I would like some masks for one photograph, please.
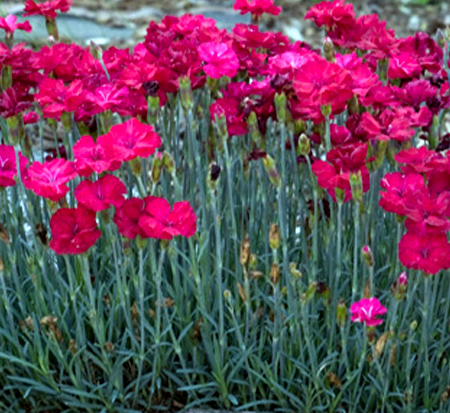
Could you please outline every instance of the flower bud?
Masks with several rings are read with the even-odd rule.
[[[232,295],[230,291],[231,290],[225,290],[223,293],[224,298],[228,301],[231,301],[232,297]]]
[[[328,105],[322,105],[321,107],[321,111],[323,115],[323,116],[327,117],[331,115],[332,109],[332,108],[330,104],[326,104]]]
[[[190,111],[193,109],[194,105],[193,92],[192,94],[191,83],[189,77],[185,76],[179,78],[179,85],[180,97],[182,105],[182,106],[186,111]]]
[[[269,177],[270,182],[276,187],[279,187],[281,184],[281,178],[276,168],[275,162],[273,158],[270,155],[266,154],[266,156],[262,159],[263,165]]]
[[[357,95],[353,95],[353,97],[349,99],[347,103],[349,116],[350,115],[355,114],[357,114],[359,113],[359,104]]]
[[[337,307],[337,311],[336,316],[337,320],[336,320],[339,327],[343,327],[344,326],[346,322],[347,312],[347,307],[344,299],[341,299],[338,304]]]
[[[282,123],[286,123],[287,119],[287,99],[285,93],[276,93],[274,98],[275,102],[275,106],[277,115],[278,122]]]
[[[302,133],[299,138],[298,151],[298,155],[304,156],[308,156],[310,152],[310,140],[305,133]]]
[[[248,132],[251,138],[251,140],[258,148],[262,148],[263,144],[262,140],[262,136],[259,129],[258,125],[258,121],[256,113],[252,111],[247,118]]]
[[[207,184],[208,188],[212,190],[216,189],[220,175],[221,169],[221,167],[215,163],[211,163],[209,166],[209,171],[207,180]]]
[[[155,184],[159,182],[161,175],[163,164],[163,156],[161,152],[158,152],[154,157],[153,159],[151,171],[151,178],[153,183]]]
[[[12,66],[8,65],[3,65],[1,68],[1,80],[0,84],[3,90],[5,90],[12,86],[13,81],[12,76]]]
[[[362,249],[362,254],[363,260],[366,266],[369,267],[373,267],[374,265],[374,257],[372,252],[369,246],[368,245],[364,245]]]
[[[315,294],[317,289],[317,282],[313,281],[309,284],[309,285],[305,293],[303,293],[301,297],[301,301],[305,304],[309,303],[314,297]]]
[[[403,272],[399,275],[398,280],[398,284],[406,287],[408,283],[408,277],[406,272]]]
[[[328,37],[327,37],[324,39],[323,46],[324,55],[327,61],[331,62],[335,62],[336,59],[335,56],[334,46],[332,40]]]
[[[146,89],[147,93],[149,93],[149,96],[147,98],[147,109],[148,113],[147,120],[149,124],[154,125],[160,112],[160,100],[158,96],[154,96],[150,95],[151,91],[147,90],[147,87]],[[145,83],[144,86],[145,88]]]
[[[144,249],[146,247],[147,243],[147,239],[142,237],[138,235],[136,238],[136,244],[139,250],[140,249]]]
[[[10,242],[10,237],[8,232],[5,226],[1,223],[0,224],[0,240],[4,242],[5,244],[9,244]]]
[[[246,235],[241,245],[240,252],[240,262],[243,267],[244,267],[248,264],[250,256],[250,239],[248,235]]]
[[[137,158],[131,160],[129,163],[131,170],[134,176],[139,177],[143,174],[142,173],[143,169],[141,160],[138,156]]]
[[[345,192],[343,189],[336,187],[335,188],[334,187],[335,191],[336,202],[339,204],[343,204],[343,203],[345,199]]]
[[[237,281],[237,286],[239,295],[243,302],[245,303],[247,299],[244,287],[243,287],[242,283],[238,282]]]
[[[269,243],[271,248],[275,250],[279,248],[280,244],[280,232],[279,228],[277,224],[272,224],[269,231]]]
[[[272,284],[276,285],[279,283],[280,277],[280,271],[279,267],[277,263],[273,263],[271,268],[270,275],[270,280],[272,283]]]
[[[291,276],[295,278],[296,279],[301,279],[302,277],[302,273],[296,267],[296,263],[292,262],[290,264],[290,270]]]
[[[363,187],[361,171],[356,172],[358,173],[350,173],[350,184],[352,196],[354,201],[358,203],[362,203],[363,199]]]
[[[418,324],[417,320],[413,320],[410,325],[410,329],[413,331],[415,331],[417,329],[418,325]]]
[[[401,301],[404,297],[406,293],[407,289],[408,277],[405,271],[399,275],[399,276],[396,282],[392,283],[391,290],[395,298],[399,301]]]
[[[249,268],[254,270],[255,269],[257,268],[258,260],[256,254],[250,254],[249,264]]]
[[[173,158],[168,152],[164,151],[162,155],[162,162],[164,167],[170,175],[173,175],[175,172],[175,162]]]

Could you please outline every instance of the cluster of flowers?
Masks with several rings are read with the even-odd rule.
[[[128,189],[119,178],[109,173],[118,170],[123,162],[129,162],[139,157],[146,158],[152,155],[161,144],[161,139],[154,131],[152,126],[143,124],[133,117],[125,123],[113,126],[108,134],[98,136],[96,143],[91,136],[82,136],[73,147],[74,161],[61,158],[48,159],[44,163],[34,162],[28,166],[28,159],[19,152],[18,155],[22,180],[25,187],[41,197],[57,202],[63,199],[69,191],[67,183],[77,177],[90,177],[94,173],[102,176],[95,180],[84,179],[76,187],[74,191],[75,198],[78,202],[78,208],[60,208],[52,217],[50,221],[52,236],[50,246],[57,254],[79,254],[88,250],[101,235],[96,222],[96,213],[108,209],[113,206],[116,208],[114,217],[119,233],[128,238],[133,239],[138,235],[144,238],[155,238],[169,240],[178,235],[189,237],[196,232],[196,215],[188,202],[176,202],[172,210],[167,200],[153,196],[124,199]],[[17,171],[15,147],[8,145],[0,145],[0,185],[4,187],[16,185],[15,176]]]
[[[450,268],[450,245],[447,240],[446,234],[450,229],[450,166],[449,151],[445,155],[425,147],[412,148],[399,152],[394,158],[401,166],[401,171],[388,174],[381,180],[381,187],[387,191],[381,193],[380,205],[388,212],[392,212],[403,218],[407,231],[399,243],[399,259],[405,267],[421,270],[428,274],[435,274],[441,270]]]
[[[131,50],[112,47],[103,52],[98,48],[89,49],[74,44],[54,43],[35,52],[21,44],[13,45],[11,41],[15,29],[30,30],[28,23],[18,23],[13,15],[0,20],[0,27],[6,31],[6,42],[0,44],[1,89],[0,115],[6,119],[12,131],[39,120],[41,116],[49,121],[77,122],[79,129],[94,136],[83,136],[72,149],[76,160],[53,159],[41,164],[36,162],[28,167],[26,157],[18,157],[24,185],[39,195],[57,201],[67,194],[67,182],[77,177],[116,171],[122,162],[152,155],[161,142],[152,127],[144,124],[150,101],[165,106],[168,94],[177,94],[183,81],[193,89],[209,86],[214,101],[210,108],[211,119],[224,118],[230,135],[243,135],[255,128],[264,135],[268,118],[277,119],[275,95],[286,96],[287,120],[295,122],[297,133],[306,132],[307,121],[312,127],[308,137],[316,149],[308,154],[319,183],[335,201],[346,202],[352,200],[351,176],[357,176],[365,193],[370,187],[370,173],[384,153],[408,144],[420,128],[422,140],[437,143],[442,149],[446,139],[433,129],[434,118],[450,107],[449,82],[445,69],[443,51],[431,37],[424,33],[400,39],[375,14],[356,18],[352,5],[337,0],[315,4],[305,17],[325,29],[324,56],[304,42],[291,42],[281,33],[261,32],[257,24],[238,24],[230,32],[217,28],[214,20],[188,14],[180,17],[166,16],[161,23],[150,22],[144,41]],[[450,266],[448,245],[445,235],[449,225],[448,157],[424,149],[399,152],[395,159],[404,165],[402,172],[386,176],[383,183],[382,207],[406,217],[407,233],[400,244],[400,259],[404,265],[431,273]],[[95,212],[112,205],[116,207],[115,221],[123,235],[168,238],[178,234],[189,236],[195,231],[195,215],[187,203],[176,204],[171,213],[167,202],[150,197],[124,200],[125,186],[116,176],[107,175],[95,181],[83,180],[74,191],[80,207],[93,212],[74,214],[61,208],[52,219],[52,247],[59,253],[75,253],[87,249],[99,236],[95,222]],[[39,3],[26,0],[25,15],[40,14],[53,23],[58,11],[67,12],[72,0],[56,0]],[[262,13],[278,14],[281,10],[270,0],[236,0],[235,9],[252,15],[252,21],[257,23]],[[12,147],[1,146],[0,183],[13,184],[16,165]],[[112,113],[133,119],[113,127],[105,136],[96,131],[96,117]],[[83,242],[74,241],[74,247],[65,247],[67,238],[57,227],[65,219],[75,233],[81,228],[90,233]],[[319,146],[326,143],[326,158],[320,159]],[[345,113],[344,122],[330,125],[330,121]],[[267,156],[261,147],[250,159]]]

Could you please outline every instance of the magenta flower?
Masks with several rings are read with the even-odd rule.
[[[119,208],[124,202],[125,200],[123,196],[126,192],[126,188],[123,182],[118,178],[112,175],[106,175],[94,182],[87,180],[81,182],[76,188],[74,192],[76,198],[78,202],[87,208],[94,211],[99,211],[107,209],[112,205]]]
[[[445,234],[422,235],[408,232],[402,237],[398,247],[399,253],[399,260],[404,266],[408,268],[421,270],[428,274],[433,275],[437,273],[442,269],[446,269],[450,268],[450,245]]]
[[[203,68],[206,74],[211,78],[218,79],[224,76],[233,77],[237,74],[239,67],[239,61],[234,51],[225,43],[206,42],[200,45],[198,50],[200,58],[207,63]]]
[[[105,171],[113,171],[120,168],[121,162],[114,160],[114,151],[110,146],[104,147],[99,144],[96,144],[91,136],[87,135],[79,137],[80,138],[73,148],[73,152],[75,157],[75,166],[79,175],[82,176],[88,176],[94,172],[99,174]]]
[[[17,23],[17,17],[14,15],[9,15],[4,18],[0,16],[0,29],[3,29],[7,35],[10,35],[14,33],[14,31],[19,30],[23,30],[27,32],[31,32],[32,28],[29,22],[27,21],[26,21],[22,23]]]
[[[373,297],[371,298],[364,298],[359,301],[352,304],[350,308],[350,312],[352,313],[351,320],[353,322],[363,322],[370,327],[382,324],[383,320],[376,318],[378,316],[386,313],[387,309],[381,304],[377,298]]]
[[[0,147],[0,187],[5,187],[14,186],[16,183],[15,179],[17,175],[17,167],[15,151],[13,146],[6,145],[2,144]],[[26,158],[19,152],[20,171],[22,175],[25,173],[25,168],[28,163],[28,159]]]
[[[264,13],[275,15],[279,15],[281,11],[281,7],[278,7],[273,4],[273,0],[235,0],[234,9],[240,11],[240,14],[250,13],[255,16],[260,16]]]
[[[186,237],[190,237],[194,235],[196,231],[196,215],[189,202],[185,201],[175,203],[172,208],[166,199],[152,196],[149,196],[144,199],[145,203],[144,212],[139,219],[139,225],[147,237],[161,239],[169,240],[176,236],[180,235]]]
[[[121,124],[113,126],[108,134],[101,136],[97,139],[97,145],[106,148],[111,148],[115,154],[116,160],[121,161],[129,161],[138,157],[146,158],[152,155],[161,144],[161,139],[152,126],[144,124],[133,118]]]
[[[82,207],[76,208],[64,208],[57,210],[50,220],[50,226],[52,235],[52,239],[50,243],[50,248],[58,254],[61,255],[65,254],[76,255],[83,253],[89,250],[101,236],[101,232],[97,226],[95,212],[88,210]]]
[[[27,0],[25,4],[24,16],[38,15],[42,15],[47,18],[54,19],[58,16],[57,15],[56,11],[59,10],[64,13],[68,12],[71,6],[72,6],[73,0],[50,0],[43,3],[37,3],[32,0]]]
[[[62,197],[66,195],[69,189],[66,185],[66,183],[73,179],[78,175],[72,162],[59,158],[58,158],[51,161],[43,163],[35,162],[29,167],[23,179],[24,186],[28,189],[33,191],[37,195],[51,200],[55,202],[59,201]]]

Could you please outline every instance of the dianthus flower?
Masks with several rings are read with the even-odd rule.
[[[382,179],[380,183],[381,188],[385,189],[387,191],[380,192],[381,197],[379,204],[385,211],[394,213],[402,216],[406,215],[406,202],[409,197],[415,197],[417,193],[425,189],[424,179],[422,175],[415,173],[402,174],[401,172],[387,173]]]
[[[428,274],[433,275],[441,270],[450,268],[450,245],[445,234],[421,235],[408,232],[402,238],[398,247],[400,261],[404,266],[408,268],[421,270]]]
[[[87,180],[81,182],[75,189],[74,194],[77,201],[88,209],[95,211],[99,211],[107,209],[112,205],[119,208],[124,202],[125,200],[123,196],[127,191],[123,182],[118,178],[112,175],[106,175],[94,182]]]
[[[83,91],[82,81],[78,80],[73,81],[67,88],[62,80],[49,78],[45,78],[39,86],[39,92],[34,95],[35,100],[39,103],[42,108],[44,117],[60,119],[63,112],[74,112],[79,106],[85,98]]]
[[[17,17],[14,15],[9,15],[4,18],[0,16],[0,29],[3,29],[7,35],[11,35],[17,30],[22,30],[27,32],[31,32],[32,28],[29,22],[27,21],[26,21],[22,23],[17,23]]]
[[[344,4],[344,0],[336,0],[332,2],[323,1],[311,7],[305,16],[305,19],[310,19],[319,27],[325,26],[327,30],[335,29],[337,27],[345,27],[354,26],[356,19],[352,4]]]
[[[376,118],[367,111],[362,114],[360,123],[357,128],[359,132],[365,134],[367,140],[373,140],[384,141],[395,140],[400,142],[410,140],[415,133],[415,131],[412,127],[410,120],[403,112],[386,109]]]
[[[180,235],[186,237],[190,237],[194,235],[196,230],[196,215],[189,203],[186,201],[175,203],[172,209],[166,199],[150,196],[144,199],[145,205],[144,212],[139,219],[139,225],[147,237],[161,239],[169,240],[176,236]]]
[[[317,177],[318,183],[322,188],[326,189],[330,196],[336,201],[335,189],[337,188],[345,192],[344,202],[349,201],[352,197],[350,182],[350,175],[361,172],[363,191],[366,192],[370,189],[370,179],[369,172],[365,163],[368,149],[367,144],[358,143],[356,144],[347,144],[331,150],[327,154],[327,162],[317,159],[312,165],[312,171]]]
[[[120,234],[129,239],[134,239],[138,235],[143,238],[147,237],[143,230],[139,225],[139,220],[144,212],[144,200],[137,198],[126,199],[121,206],[116,209],[113,220],[117,227]]]
[[[414,78],[420,75],[422,71],[421,65],[412,57],[410,53],[404,52],[392,56],[389,60],[388,75],[389,79],[407,79]]]
[[[16,183],[15,179],[17,175],[17,167],[15,150],[13,146],[1,144],[0,147],[0,187],[5,187],[14,186]],[[28,163],[28,159],[19,152],[19,156],[20,172],[22,176],[25,172],[25,168]]]
[[[98,229],[96,221],[96,213],[81,206],[77,208],[64,208],[57,210],[50,220],[50,225],[52,236],[50,243],[50,248],[59,255],[66,254],[80,254],[85,252],[101,237],[101,231]]]
[[[273,4],[273,0],[235,0],[234,9],[240,11],[240,14],[252,13],[251,14],[258,17],[265,13],[271,14],[277,16],[282,11],[281,7],[278,7]]]
[[[113,171],[120,168],[121,162],[114,160],[114,149],[109,145],[105,147],[99,144],[96,144],[91,136],[86,135],[81,137],[73,147],[73,151],[75,159],[75,166],[79,175],[82,176],[88,176],[94,172],[99,174],[105,171]]]
[[[32,0],[27,0],[25,4],[24,16],[39,15],[45,16],[47,18],[52,19],[56,19],[57,15],[56,11],[58,10],[64,13],[68,12],[71,6],[72,6],[73,0],[50,0],[43,3],[37,3]]]
[[[380,315],[387,313],[387,308],[384,307],[376,297],[372,297],[370,298],[364,298],[359,301],[352,304],[350,308],[350,312],[352,313],[351,320],[353,322],[364,322],[366,326],[373,327],[382,324],[383,320],[376,318]]]
[[[208,42],[200,45],[198,50],[200,58],[208,63],[202,68],[210,78],[218,79],[224,76],[233,77],[237,74],[239,67],[239,61],[234,51],[225,43],[220,43]]]
[[[325,106],[330,105],[333,114],[338,114],[344,110],[347,102],[353,95],[352,88],[352,78],[349,72],[338,65],[334,63],[329,62],[324,59],[312,59],[300,67],[294,74],[293,85],[300,106],[312,107],[312,111],[316,113],[315,117],[323,118],[321,110]]]
[[[32,106],[32,96],[28,93],[28,89],[23,88],[21,85],[16,85],[11,87],[0,93],[0,115],[7,118],[14,116],[28,109]]]
[[[143,124],[136,119],[133,118],[121,124],[113,126],[108,134],[101,136],[97,139],[97,145],[112,149],[116,160],[121,161],[129,161],[137,157],[141,157],[145,158],[151,156],[161,144],[161,138],[157,135],[152,126]]]
[[[78,175],[72,162],[58,158],[51,161],[43,163],[35,162],[29,166],[23,179],[24,186],[28,189],[32,190],[36,195],[46,198],[56,202],[60,200],[70,189],[64,184],[73,179]]]

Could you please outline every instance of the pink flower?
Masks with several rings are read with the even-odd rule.
[[[0,187],[5,187],[14,186],[16,183],[15,179],[17,175],[17,168],[15,150],[13,146],[6,145],[2,144],[0,147]],[[20,171],[23,176],[26,170],[26,166],[28,163],[28,159],[26,158],[19,152]]]
[[[101,237],[101,232],[97,227],[95,212],[88,210],[82,207],[76,208],[64,208],[60,209],[51,217],[50,224],[52,239],[50,242],[50,248],[58,254],[80,254],[85,252]]]
[[[219,79],[223,76],[233,77],[237,74],[239,67],[239,61],[234,51],[225,43],[206,42],[200,45],[198,50],[200,58],[208,63],[202,68],[208,76],[215,79]]]
[[[59,79],[45,78],[39,86],[39,92],[34,95],[35,100],[42,106],[44,117],[60,119],[63,112],[73,112],[78,108],[85,98],[83,90],[83,86],[81,80],[75,80],[67,87],[65,86],[63,81]]]
[[[107,175],[94,182],[87,180],[81,182],[76,188],[74,192],[76,198],[78,202],[87,208],[96,212],[107,209],[112,205],[119,208],[125,201],[123,196],[127,191],[123,182],[118,178],[112,175]]]
[[[115,154],[116,160],[123,161],[129,161],[137,157],[141,157],[145,158],[151,156],[161,144],[161,138],[155,132],[152,126],[143,124],[136,119],[132,118],[126,122],[112,127],[110,131],[107,135],[100,136],[97,140],[97,145],[106,148],[112,148]]]
[[[323,1],[311,7],[305,16],[305,19],[311,19],[319,27],[325,26],[328,30],[338,28],[336,27],[343,28],[355,25],[356,19],[352,4],[344,4],[344,0],[336,0],[332,2]]]
[[[436,234],[425,236],[415,234],[408,232],[402,237],[398,247],[399,253],[399,260],[404,266],[408,268],[421,270],[428,274],[435,274],[441,270],[450,268],[450,245],[445,234]]]
[[[119,233],[123,236],[130,239],[134,239],[138,235],[142,237],[142,238],[146,238],[145,233],[139,225],[139,219],[144,212],[144,200],[137,198],[131,198],[126,200],[120,207],[116,209],[113,221],[117,225]]]
[[[46,163],[35,162],[29,167],[23,180],[24,186],[28,189],[32,190],[36,195],[46,198],[56,202],[60,200],[70,189],[64,184],[78,176],[73,163],[64,159],[55,159]]]
[[[46,18],[55,19],[57,16],[56,10],[59,10],[64,13],[69,11],[70,7],[72,6],[73,0],[50,0],[43,3],[37,3],[32,0],[27,0],[25,4],[24,16],[38,15],[42,15],[46,17]]]
[[[387,313],[387,309],[382,305],[377,298],[373,297],[371,298],[364,298],[359,301],[352,304],[350,308],[350,312],[352,313],[351,320],[353,322],[363,322],[370,327],[382,324],[383,320],[377,318],[377,316]]]
[[[422,68],[415,58],[413,58],[410,53],[405,52],[394,56],[389,61],[388,75],[389,79],[394,79],[399,78],[403,79],[412,78],[419,76],[422,72]]]
[[[422,175],[415,173],[409,173],[405,175],[399,172],[385,174],[380,183],[381,188],[385,189],[387,192],[380,192],[381,197],[379,204],[385,211],[392,212],[399,215],[406,215],[407,210],[406,207],[406,202],[409,197],[414,198],[419,193],[425,189],[424,179]]]
[[[75,159],[75,166],[80,176],[88,176],[94,172],[99,174],[105,171],[113,171],[119,169],[121,162],[114,160],[114,151],[110,146],[104,147],[95,143],[91,136],[85,135],[80,138],[73,148],[73,151]]]
[[[144,198],[145,204],[144,214],[139,219],[139,225],[147,237],[170,240],[175,236],[181,235],[185,237],[190,237],[194,235],[196,230],[196,215],[189,203],[187,201],[175,203],[172,209],[166,199],[152,196]]]
[[[32,28],[29,22],[27,21],[26,21],[22,23],[17,23],[17,17],[14,15],[9,15],[4,18],[0,16],[0,29],[3,29],[7,35],[14,33],[14,31],[19,30],[23,30],[27,32],[31,32]]]
[[[406,287],[408,283],[408,276],[406,272],[402,272],[399,276],[397,282],[400,285],[402,285]]]
[[[281,7],[274,6],[273,0],[235,0],[234,7],[233,5],[234,10],[239,10],[241,15],[242,14],[250,13],[255,16],[260,16],[264,13],[275,15],[279,15],[281,11]]]

